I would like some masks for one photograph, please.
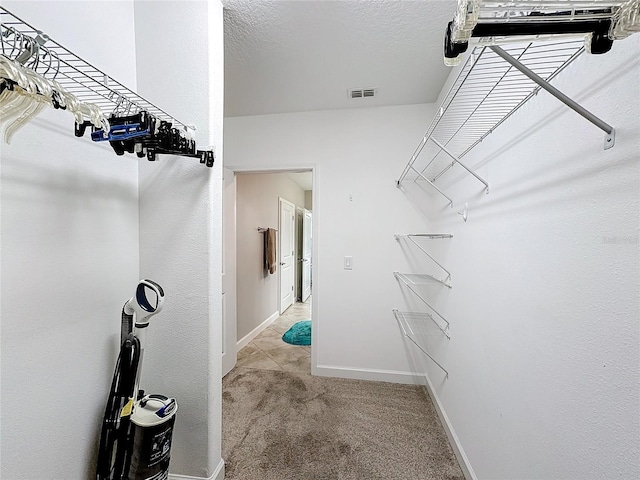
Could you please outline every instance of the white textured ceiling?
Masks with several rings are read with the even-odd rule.
[[[225,116],[236,116],[433,102],[437,97],[449,72],[443,63],[442,45],[447,22],[452,19],[457,2],[453,0],[359,0],[225,0]],[[378,89],[376,98],[348,99],[347,88],[372,87]]]

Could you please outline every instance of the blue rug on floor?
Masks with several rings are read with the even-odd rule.
[[[293,345],[306,346],[311,346],[311,320],[301,320],[293,325],[288,331],[284,333],[282,337],[283,341]]]

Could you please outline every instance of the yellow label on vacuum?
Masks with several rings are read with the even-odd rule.
[[[132,398],[130,398],[128,402],[123,408],[121,412],[121,417],[131,416],[134,403],[134,402]]]

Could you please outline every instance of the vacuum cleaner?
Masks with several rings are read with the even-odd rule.
[[[145,395],[143,390],[139,390],[140,373],[145,344],[146,331],[151,317],[161,311],[164,303],[164,291],[157,283],[144,278],[138,284],[134,296],[126,302],[123,308],[120,341],[121,346],[108,398],[101,430],[96,475],[96,480],[166,480],[168,476],[171,442],[177,407],[176,399],[157,394]]]

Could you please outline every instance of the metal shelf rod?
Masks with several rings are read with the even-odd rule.
[[[614,135],[614,128],[599,118],[543,79],[529,68],[507,53],[500,46],[490,46],[489,48],[511,65],[517,69],[563,103],[605,132],[609,135]]]

